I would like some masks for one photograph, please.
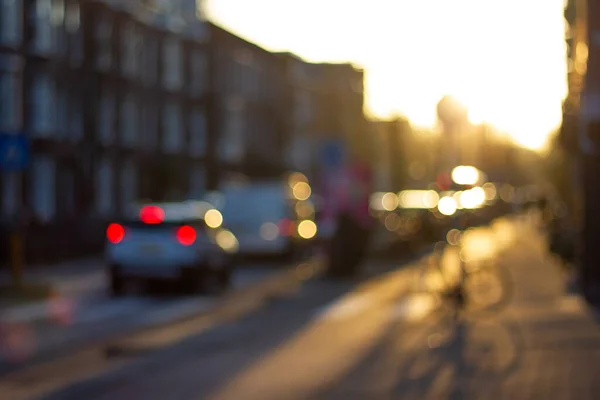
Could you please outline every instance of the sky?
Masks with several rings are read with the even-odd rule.
[[[472,122],[487,122],[509,135],[526,148],[542,148],[561,121],[561,104],[567,90],[563,10],[564,0],[227,0],[205,0],[205,11],[210,19],[237,34],[273,51],[290,51],[311,62],[351,62],[366,69],[367,112],[371,115],[384,118],[396,114],[404,115],[416,126],[430,127],[436,124],[435,106],[442,96],[450,93],[468,106]]]

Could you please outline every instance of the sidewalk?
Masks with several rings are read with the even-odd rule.
[[[566,277],[558,264],[547,254],[544,236],[526,221],[516,221],[518,238],[497,260],[510,270],[514,286],[514,298],[508,309],[490,319],[469,321],[462,324],[451,340],[444,341],[444,326],[439,324],[427,330],[419,346],[402,360],[395,388],[406,399],[469,398],[510,399],[595,399],[600,391],[600,380],[597,376],[597,370],[600,365],[600,325],[596,317],[579,296],[568,292]]]
[[[88,298],[92,298],[101,294],[106,286],[106,278],[102,260],[97,258],[76,260],[53,265],[49,265],[41,267],[25,267],[23,281],[29,284],[46,284],[51,286],[53,294],[52,298],[15,305],[13,299],[0,297],[0,321],[27,322],[32,322],[49,318],[49,310],[59,302],[80,302]],[[10,272],[3,269],[0,273],[0,285],[10,284],[11,280]]]

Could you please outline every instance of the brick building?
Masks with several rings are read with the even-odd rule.
[[[363,109],[364,105],[364,72],[348,64],[309,63],[290,53],[281,53],[281,57],[285,63],[288,95],[285,103],[288,107],[289,121],[285,142],[287,164],[289,168],[301,171],[313,179],[319,176],[320,161],[319,156],[321,147],[326,140],[333,139],[339,140],[346,144],[348,152],[372,162],[374,141],[370,125],[366,121]]]
[[[286,170],[283,152],[288,110],[284,99],[287,94],[286,87],[285,65],[280,57],[217,26],[209,23],[208,28],[210,39],[209,43],[211,64],[210,69],[211,94],[214,104],[210,117],[211,127],[216,133],[218,140],[216,151],[219,176],[215,177],[216,181],[226,180],[238,173],[252,178],[278,177]]]
[[[27,209],[38,223],[29,228],[26,253],[34,261],[49,261],[54,258],[89,253],[102,247],[103,223],[122,214],[127,203],[142,197],[163,197],[167,194],[200,195],[206,187],[208,145],[207,112],[209,104],[207,46],[202,22],[168,14],[139,2],[37,0],[29,2],[13,1],[2,2],[0,32],[0,128],[1,132],[25,135],[31,143],[31,163],[24,172],[2,172],[0,178],[0,194],[4,227],[21,211]]]
[[[322,137],[330,137],[342,139],[347,144],[349,152],[361,158],[371,161],[373,156],[372,140],[366,135],[369,129],[364,112],[364,71],[356,68],[350,64],[319,64],[323,94],[319,98],[315,120],[315,128]]]

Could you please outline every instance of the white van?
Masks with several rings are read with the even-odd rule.
[[[302,238],[298,233],[299,226],[306,218],[299,218],[296,210],[298,201],[291,195],[291,191],[287,183],[282,181],[232,185],[225,187],[222,191],[222,203],[219,207],[229,228],[238,239],[240,255],[272,255],[291,256],[301,247],[309,241]]]

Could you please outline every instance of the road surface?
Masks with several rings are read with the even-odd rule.
[[[543,235],[527,221],[503,220],[491,227],[472,231],[464,257],[472,261],[491,260],[511,271],[514,293],[508,309],[484,319],[466,319],[454,329],[436,303],[415,289],[427,262],[427,257],[359,282],[310,281],[252,313],[233,319],[211,323],[168,346],[148,346],[148,337],[132,338],[115,358],[120,361],[79,382],[73,382],[40,398],[55,399],[207,399],[211,400],[278,399],[452,399],[457,398],[524,399],[594,399],[600,389],[600,382],[595,375],[600,362],[600,331],[596,318],[576,296],[566,293],[561,269],[546,253]],[[0,381],[0,390],[11,398],[35,398],[35,383],[41,375],[30,374],[10,375]],[[66,371],[56,371],[57,379]]]

